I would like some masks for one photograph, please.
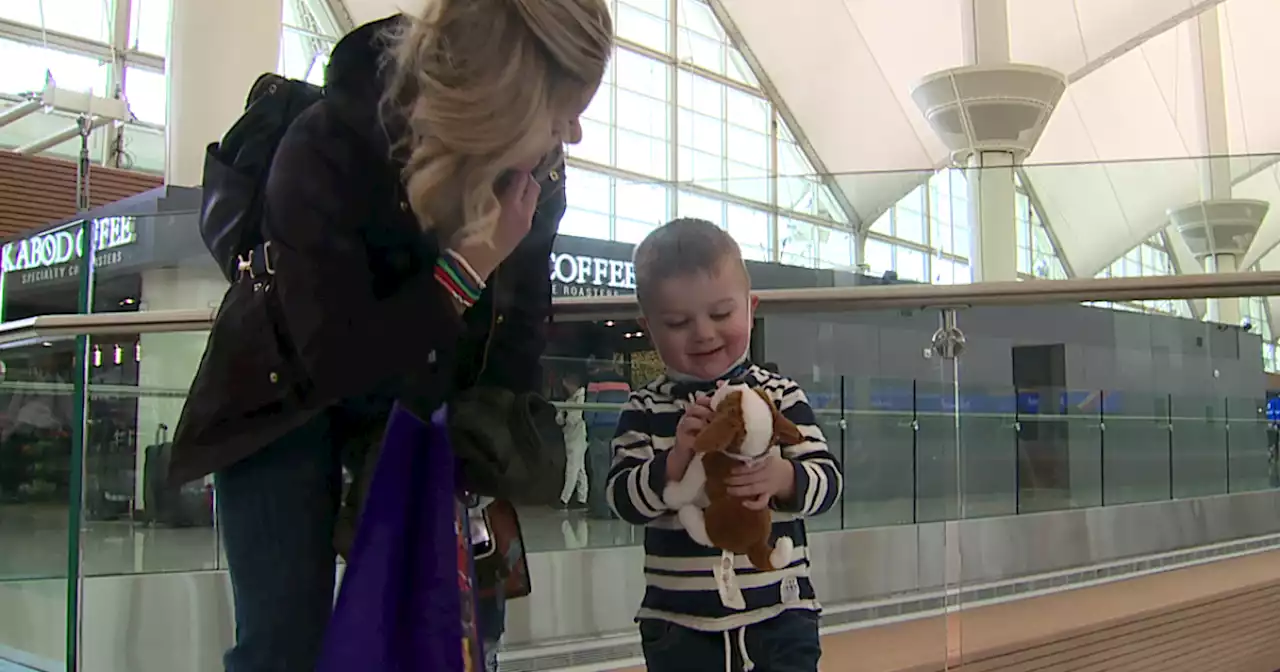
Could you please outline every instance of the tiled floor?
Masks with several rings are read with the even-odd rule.
[[[969,608],[953,616],[939,616],[824,635],[822,672],[913,672],[940,669],[949,654],[950,669],[969,669],[960,665],[994,653],[1050,641],[1092,629],[1155,614],[1241,591],[1264,591],[1280,585],[1280,551],[1258,554],[1034,598]],[[1236,662],[1200,666],[1206,672],[1257,672],[1280,669],[1280,644],[1273,630],[1231,648]],[[1280,616],[1280,603],[1270,598],[1270,613]],[[614,672],[645,672],[640,666]]]

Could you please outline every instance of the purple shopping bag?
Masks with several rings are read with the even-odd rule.
[[[465,509],[457,499],[455,463],[446,428],[444,409],[437,411],[427,423],[396,404],[387,427],[380,456],[365,503],[316,672],[480,672],[483,658],[475,628],[471,549]]]

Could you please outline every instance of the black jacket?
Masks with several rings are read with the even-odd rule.
[[[352,405],[373,413],[385,413],[393,399],[403,399],[422,411],[435,408],[456,390],[480,383],[529,392],[541,388],[540,360],[552,301],[548,262],[558,224],[566,208],[562,160],[539,177],[543,191],[530,234],[492,276],[480,301],[460,319],[448,295],[431,274],[440,249],[433,235],[423,234],[409,207],[379,112],[385,33],[403,18],[398,16],[362,26],[341,40],[330,57],[325,98],[304,112],[289,128],[276,154],[267,185],[265,227],[275,273],[266,284],[246,278],[234,283],[225,297],[175,433],[170,477],[180,483],[226,468],[331,408]]]

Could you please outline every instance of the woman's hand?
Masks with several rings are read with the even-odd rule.
[[[491,243],[482,241],[466,242],[454,248],[454,252],[462,256],[481,277],[487,280],[500,263],[508,257],[531,230],[532,220],[538,204],[541,186],[531,174],[526,172],[516,172],[498,194],[501,212]]]

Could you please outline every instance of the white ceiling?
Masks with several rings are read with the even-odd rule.
[[[1226,104],[1228,149],[1232,155],[1280,153],[1280,86],[1276,85],[1275,64],[1280,62],[1280,1],[1267,0],[1008,0],[1012,60],[1046,66],[1067,74],[1072,82],[1026,166],[1066,260],[1079,276],[1090,276],[1166,224],[1165,209],[1200,199],[1202,163],[1188,158],[1207,153],[1203,108],[1196,103],[1200,70],[1194,18],[1203,11],[1218,12]],[[719,0],[748,48],[756,57],[828,171],[839,174],[838,182],[861,219],[875,216],[947,161],[948,153],[909,97],[913,83],[931,72],[965,64],[961,14],[965,0]],[[1280,174],[1274,166],[1251,173],[1258,161],[1231,160],[1237,196],[1268,198],[1277,204],[1247,258],[1280,269],[1280,253],[1270,253],[1280,242]],[[421,6],[422,0],[342,0],[357,23]],[[1196,267],[1185,248],[1173,245],[1185,269]]]
[[[411,12],[421,10],[425,0],[333,0],[345,6],[353,21],[357,25],[392,15],[399,12]]]

